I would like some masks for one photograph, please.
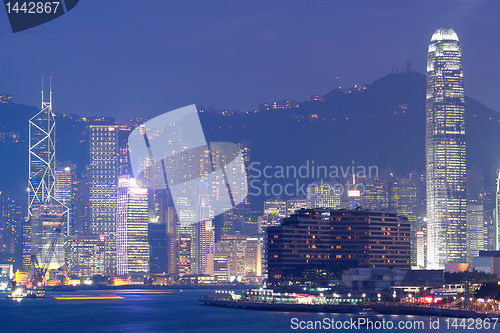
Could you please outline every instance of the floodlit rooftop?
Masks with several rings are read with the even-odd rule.
[[[459,40],[457,35],[453,29],[445,29],[441,28],[436,30],[436,32],[432,35],[431,42],[434,41],[449,40],[453,40],[457,41]]]

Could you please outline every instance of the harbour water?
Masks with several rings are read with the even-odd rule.
[[[358,326],[339,329],[331,329],[332,323],[340,322],[344,323],[357,321],[354,314],[276,312],[205,306],[197,300],[207,294],[213,294],[213,290],[193,289],[183,291],[168,289],[156,289],[154,290],[123,290],[56,292],[48,291],[45,299],[24,299],[19,302],[4,298],[5,294],[0,294],[0,327],[2,332],[132,332],[136,333],[149,332],[236,332],[240,333],[251,332],[291,332],[302,331],[297,327],[307,328],[308,322],[316,323],[316,331],[337,331],[345,332],[361,330],[362,331],[391,332],[395,330],[413,332],[470,332],[471,325],[464,328],[457,322],[457,327],[453,326],[453,318],[434,318],[417,316],[385,315],[382,318],[393,323],[393,329],[370,329]],[[122,299],[92,300],[57,299],[53,297],[62,295],[113,296],[122,296]],[[498,324],[495,329],[472,329],[477,332],[497,332],[500,328]],[[423,322],[423,328],[409,327],[418,322]],[[398,322],[404,322],[407,328],[398,329]],[[330,328],[323,323],[320,330],[319,322],[330,323]],[[439,321],[439,326],[434,322]]]

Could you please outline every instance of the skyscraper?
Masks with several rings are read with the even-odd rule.
[[[22,262],[22,257],[21,257],[23,241],[22,234],[22,228],[24,220],[23,209],[26,200],[23,196],[5,191],[0,191],[0,236],[0,260],[4,262],[10,262],[15,264],[17,269],[21,269],[20,263]]]
[[[55,200],[59,203],[63,205],[68,214],[67,219],[68,222],[64,230],[68,236],[74,234],[74,209],[73,211],[74,203],[74,190],[73,183],[76,178],[75,170],[77,169],[75,165],[70,166],[68,165],[64,167],[58,167],[54,172],[54,194]]]
[[[130,272],[149,272],[149,260],[148,225],[148,190],[137,186],[135,179],[131,178],[127,175],[119,176],[118,183],[117,205],[116,220],[116,241],[117,275],[124,275]]]
[[[426,119],[427,225],[427,269],[443,269],[446,263],[466,263],[466,157],[463,74],[461,56],[461,50],[457,34],[451,29],[438,29],[433,35],[428,49],[427,70]]]
[[[409,177],[400,177],[392,179],[389,184],[389,209],[397,212],[399,216],[404,216],[409,220],[411,227],[411,263],[413,267],[417,266],[418,249],[417,232],[420,231],[417,225],[417,186],[414,178],[410,175]]]
[[[212,223],[208,190],[208,183],[200,182],[198,184],[198,216],[197,218],[199,222],[199,246],[198,274],[207,274],[211,271],[213,272],[213,256],[215,252],[215,242],[214,231],[212,227]]]
[[[31,240],[33,208],[35,205],[46,204],[60,204],[64,208],[62,213],[66,218],[66,222],[61,231],[67,234],[69,222],[69,209],[55,198],[55,177],[54,177],[56,158],[56,147],[55,149],[56,138],[55,134],[56,126],[54,115],[52,111],[52,88],[50,83],[49,102],[44,101],[43,80],[42,76],[41,110],[29,120],[29,168],[28,191],[28,218],[30,219],[23,227],[23,236],[25,240],[23,243],[23,263],[25,269],[29,269],[31,253],[36,250],[31,248]],[[40,240],[46,240],[46,235],[40,235]],[[44,228],[39,232],[45,232]]]
[[[471,266],[474,262],[474,257],[479,257],[479,252],[484,250],[484,232],[483,205],[467,204],[467,257]]]
[[[114,274],[116,271],[116,243],[115,239],[116,219],[117,186],[118,158],[118,133],[117,126],[99,125],[91,125],[90,129],[90,228],[92,233],[100,236],[104,236],[105,242],[105,270],[106,274]]]

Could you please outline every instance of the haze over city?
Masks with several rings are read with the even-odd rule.
[[[464,0],[404,2],[398,1],[359,1],[355,3],[334,1],[245,2],[205,1],[175,2],[155,0],[144,4],[131,0],[109,1],[87,1],[79,3],[77,10],[47,24],[12,35],[5,12],[0,27],[4,59],[0,65],[3,80],[0,84],[0,90],[16,96],[16,102],[39,106],[40,77],[52,75],[58,98],[54,107],[59,112],[90,116],[94,115],[113,116],[122,121],[129,117],[151,118],[164,112],[193,103],[227,109],[256,110],[261,102],[290,99],[304,101],[314,94],[323,95],[338,85],[344,88],[367,84],[391,72],[391,66],[402,71],[407,60],[412,59],[415,71],[425,73],[426,50],[429,36],[439,27],[452,27],[459,33],[461,42],[468,47],[463,54],[466,78],[466,94],[496,110],[500,110],[500,98],[496,92],[500,77],[496,56],[500,50],[500,44],[493,32],[498,31],[500,24],[493,14],[499,11],[498,2]]]

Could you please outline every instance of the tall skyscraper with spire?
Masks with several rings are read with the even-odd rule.
[[[426,123],[427,223],[427,269],[443,269],[447,263],[467,263],[466,214],[466,158],[464,89],[461,50],[457,34],[451,29],[438,29],[432,36],[428,51],[427,68]]]
[[[53,228],[43,228],[42,225],[51,225],[51,221],[47,222],[46,218],[50,220],[56,216],[58,227],[62,233],[67,235],[69,231],[69,216],[70,208],[58,199],[56,195],[55,169],[56,163],[56,139],[55,134],[56,124],[52,108],[52,77],[50,77],[50,89],[48,102],[44,99],[43,78],[42,76],[41,110],[29,120],[29,167],[28,190],[28,213],[29,221],[23,225],[23,264],[25,269],[29,269],[30,265],[31,254],[37,253],[39,262],[43,261],[44,252],[39,250],[48,248],[49,233],[54,232]],[[56,246],[54,261],[60,260],[58,265],[64,264],[62,244],[63,240],[62,235]],[[55,208],[50,214],[46,214],[48,206]]]

